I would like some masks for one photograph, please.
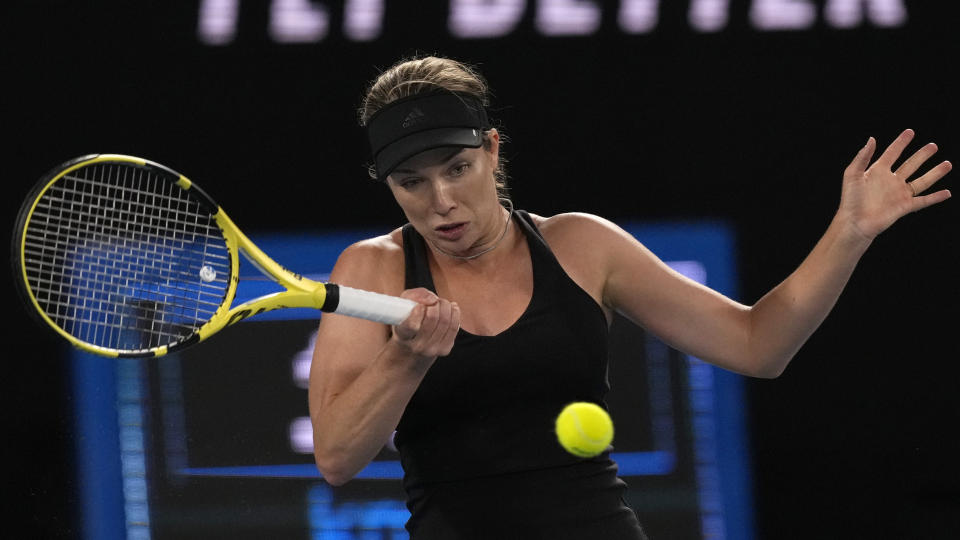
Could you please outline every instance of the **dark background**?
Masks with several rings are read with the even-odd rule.
[[[686,21],[687,2],[661,2],[659,26],[650,34],[627,36],[616,24],[617,2],[605,3],[602,29],[588,37],[543,37],[533,30],[533,0],[519,28],[495,40],[453,40],[446,29],[447,2],[388,3],[382,37],[367,44],[342,37],[339,2],[324,2],[331,11],[331,32],[320,44],[273,44],[266,33],[268,2],[244,1],[237,40],[227,47],[205,47],[196,40],[197,2],[25,1],[3,3],[3,106],[6,227],[12,227],[20,201],[39,176],[66,159],[94,152],[130,153],[164,163],[200,183],[248,233],[347,226],[392,228],[403,221],[386,190],[365,180],[365,143],[354,116],[366,82],[403,55],[437,53],[477,64],[495,89],[493,116],[501,120],[516,206],[544,215],[577,209],[614,219],[675,220],[718,219],[732,224],[739,238],[740,301],[752,304],[796,267],[827,226],[838,204],[841,172],[871,134],[885,147],[904,127],[918,132],[911,150],[932,139],[942,148],[939,159],[958,160],[956,57],[960,47],[949,2],[906,1],[910,19],[903,28],[832,29],[820,18],[810,30],[765,33],[750,27],[747,1],[731,0],[729,25],[715,34],[696,33]],[[759,538],[948,538],[960,536],[960,398],[957,387],[957,200],[904,218],[873,243],[834,310],[780,378],[747,382]],[[34,537],[69,538],[79,534],[71,445],[74,438],[68,371],[58,339],[29,320],[10,286],[3,291],[11,310],[3,400],[5,446],[10,452],[3,492],[12,500],[16,526]],[[941,182],[953,189],[957,172]]]

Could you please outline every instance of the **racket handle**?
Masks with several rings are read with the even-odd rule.
[[[417,303],[407,299],[352,288],[336,284],[338,291],[338,303],[332,312],[391,325],[395,325],[405,320]],[[328,296],[332,285],[328,284]]]

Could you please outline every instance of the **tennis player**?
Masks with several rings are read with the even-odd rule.
[[[873,162],[877,142],[870,137],[844,172],[840,206],[822,238],[796,270],[752,306],[742,305],[673,271],[633,237],[601,217],[576,212],[545,217],[514,209],[505,195],[502,138],[487,116],[488,90],[484,79],[471,67],[449,59],[426,57],[401,62],[381,74],[370,86],[360,114],[373,150],[372,176],[386,184],[410,222],[389,234],[357,243],[341,253],[330,280],[350,286],[406,297],[420,304],[402,324],[392,327],[338,315],[322,316],[309,392],[317,466],[330,484],[344,484],[373,459],[393,432],[404,470],[403,484],[411,513],[407,526],[412,539],[511,538],[644,539],[637,515],[621,499],[625,486],[607,452],[590,459],[578,459],[562,450],[551,429],[563,405],[576,400],[604,403],[608,328],[614,312],[622,314],[676,348],[725,369],[752,377],[777,377],[831,309],[863,253],[876,236],[904,215],[948,199],[949,191],[926,192],[952,168],[946,161],[911,179],[938,148],[925,144],[895,169],[894,164],[915,135],[907,129]]]

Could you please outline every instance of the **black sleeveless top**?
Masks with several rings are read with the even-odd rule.
[[[461,329],[450,355],[436,359],[410,401],[398,426],[395,443],[400,455],[411,518],[407,525],[413,539],[434,538],[644,538],[634,513],[621,500],[624,483],[616,477],[616,467],[606,452],[592,459],[575,458],[560,447],[554,432],[554,420],[566,403],[588,400],[602,405],[607,389],[607,320],[600,306],[565,273],[527,212],[517,210],[514,218],[526,237],[532,263],[534,288],[528,308],[512,326],[495,336],[478,336]],[[407,288],[423,287],[436,292],[423,238],[408,224],[402,229]],[[496,291],[491,291],[490,301],[496,303]]]

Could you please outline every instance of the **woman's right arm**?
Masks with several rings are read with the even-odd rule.
[[[449,354],[459,327],[459,307],[424,289],[412,289],[400,295],[420,303],[403,323],[394,327],[335,314],[324,314],[321,319],[310,373],[309,404],[314,436],[314,453],[317,467],[330,484],[339,485],[348,481],[373,459],[396,428],[407,404],[424,376],[437,357]],[[386,284],[384,273],[394,266],[386,260],[389,256],[379,240],[353,245],[342,253],[331,274],[330,281],[357,288],[394,294]]]

